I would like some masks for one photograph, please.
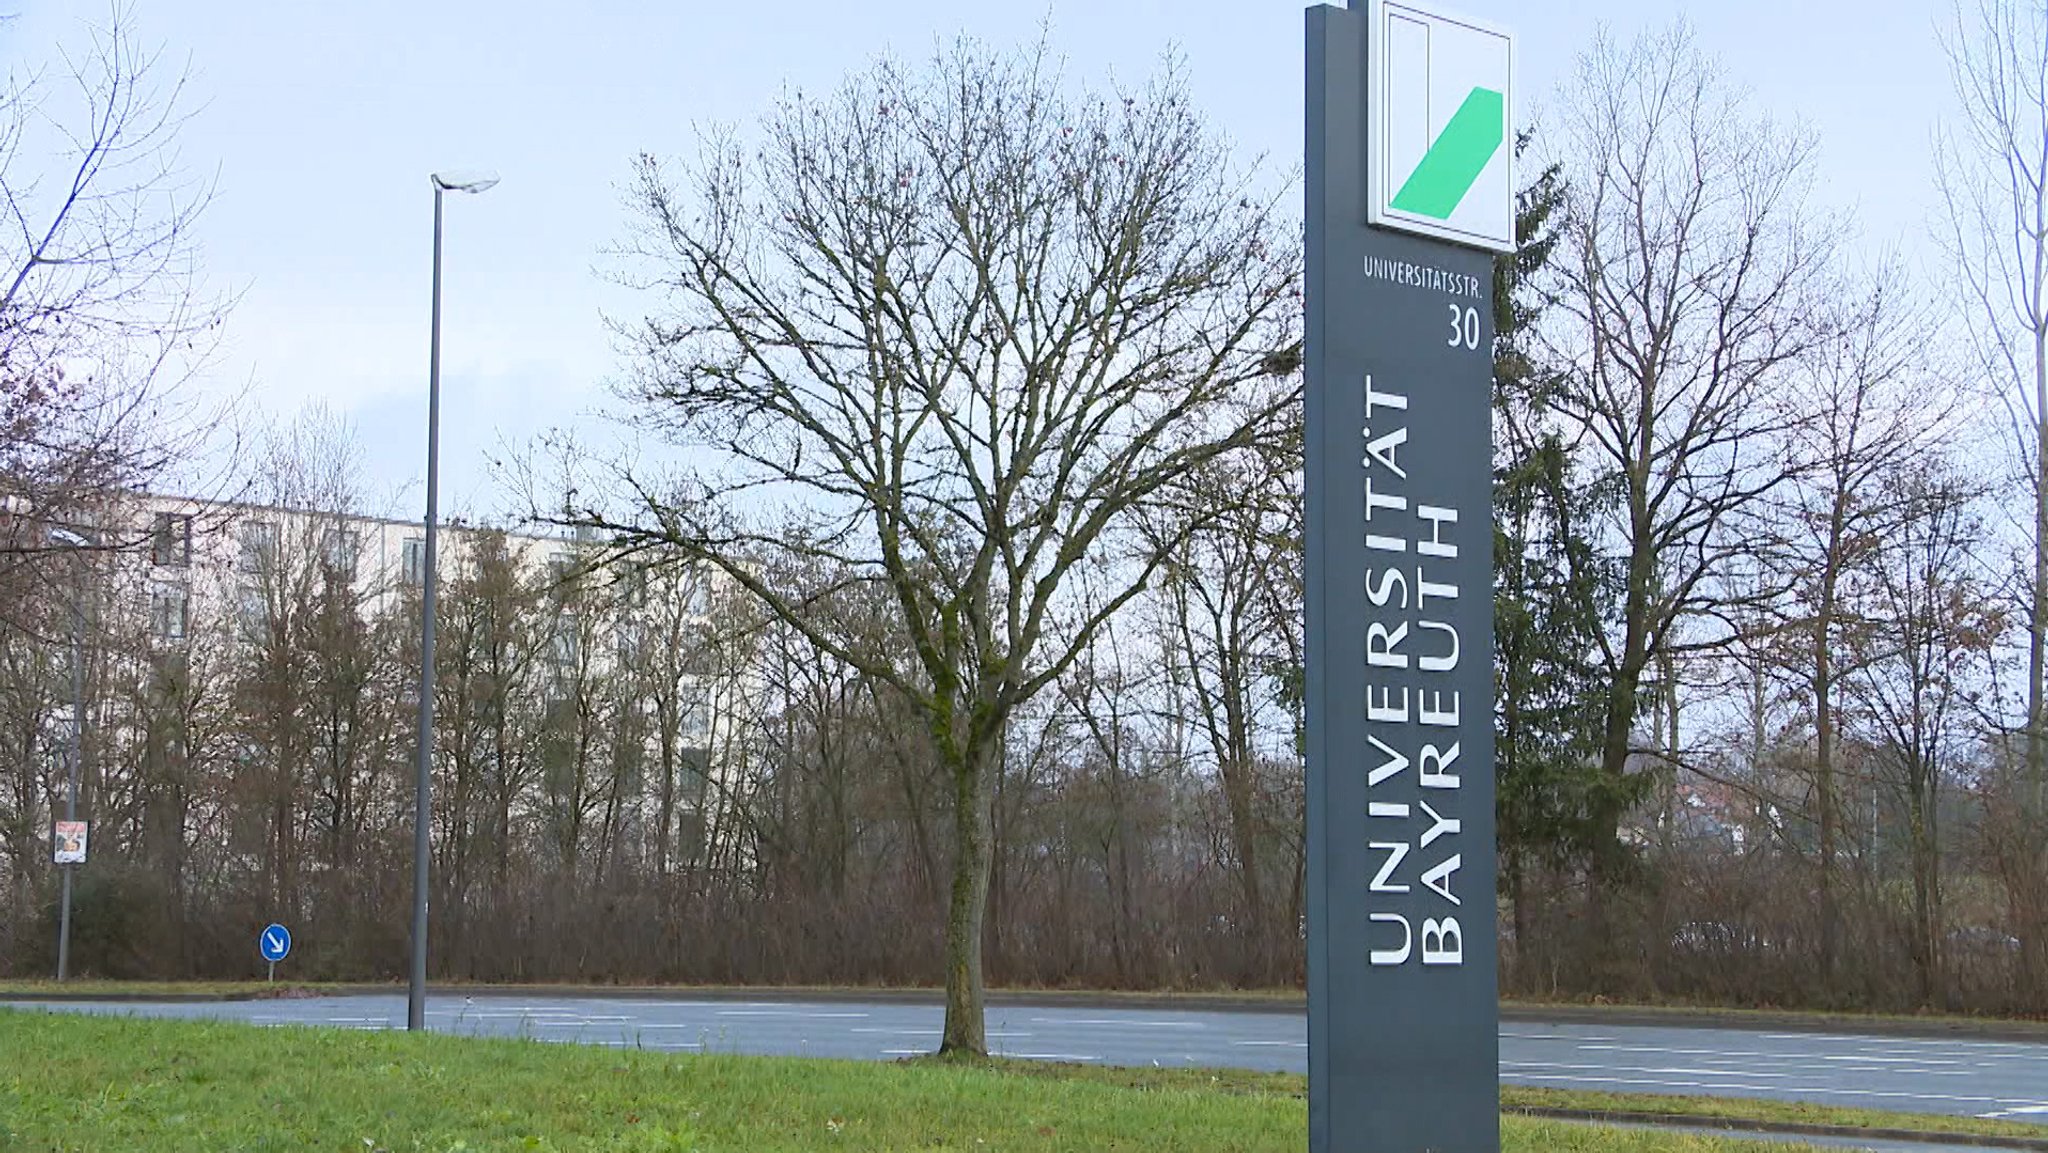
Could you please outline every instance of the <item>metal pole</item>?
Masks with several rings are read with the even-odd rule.
[[[438,421],[441,297],[442,187],[434,185],[434,216],[429,401],[424,562],[422,578],[422,644],[420,677],[414,851],[413,947],[408,995],[408,1029],[423,1030],[427,971],[428,893],[430,857],[430,767],[433,744],[433,708],[435,633],[438,466]]]
[[[72,687],[73,720],[70,751],[65,821],[75,823],[82,753],[83,704],[83,594],[81,588],[73,588]],[[60,924],[57,969],[57,982],[67,980],[72,906],[73,873],[75,865],[68,863],[62,866]]]

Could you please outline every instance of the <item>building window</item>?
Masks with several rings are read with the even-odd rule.
[[[622,603],[629,608],[643,608],[648,604],[650,584],[649,571],[646,565],[628,562],[620,579]]]
[[[159,513],[155,516],[152,534],[152,555],[154,564],[162,566],[184,566],[190,564],[192,516],[167,513]]]
[[[188,621],[188,601],[187,590],[181,586],[170,584],[159,584],[152,589],[151,612],[152,629],[157,639],[167,641],[183,640],[186,636]]]
[[[268,626],[269,616],[268,602],[262,589],[255,585],[242,585],[238,594],[238,619],[244,634],[251,639],[260,638]]]
[[[577,560],[574,554],[566,551],[555,552],[550,559],[548,568],[551,584],[558,590],[567,587],[578,574]]]
[[[647,642],[647,630],[645,625],[638,620],[626,619],[618,622],[616,631],[617,659],[621,665],[629,668],[639,665],[644,658]]]
[[[684,587],[681,593],[685,614],[696,617],[709,617],[711,610],[711,591],[706,570],[701,567],[694,567],[686,574]]]
[[[251,577],[272,571],[277,553],[278,526],[273,522],[251,521],[240,525],[240,550],[237,571]]]
[[[352,581],[355,577],[358,548],[357,534],[351,530],[339,527],[331,527],[323,533],[321,556],[326,567],[342,580]]]
[[[710,735],[711,723],[711,703],[707,694],[700,691],[693,694],[685,701],[680,722],[681,734],[685,740],[706,741]]]
[[[573,614],[563,613],[555,618],[550,638],[549,657],[559,670],[573,669],[578,661],[580,642],[577,619]]]
[[[406,537],[401,544],[401,575],[403,583],[410,586],[420,587],[424,585],[426,572],[425,537]]]

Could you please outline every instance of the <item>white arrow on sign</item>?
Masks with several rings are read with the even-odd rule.
[[[282,938],[270,933],[266,933],[266,941],[268,949],[272,952],[280,952],[284,947],[284,942]]]

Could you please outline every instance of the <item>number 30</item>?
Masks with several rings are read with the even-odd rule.
[[[1478,312],[1473,308],[1450,305],[1450,333],[1447,346],[1476,350],[1479,346],[1481,332]]]

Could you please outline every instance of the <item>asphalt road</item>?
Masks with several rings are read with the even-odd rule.
[[[1502,1082],[1594,1090],[1782,1099],[1898,1111],[1999,1117],[2048,1123],[2048,1044],[1682,1027],[1516,1023],[1501,1028]],[[428,1001],[428,1027],[463,1034],[524,1036],[547,1041],[667,1050],[886,1059],[929,1052],[938,1044],[943,1011],[937,1004],[857,1001],[632,999],[436,994]],[[1303,1072],[1306,1066],[1305,1018],[1296,1011],[1231,1011],[990,1005],[986,1018],[991,1052],[1017,1058],[1139,1066],[1189,1066]],[[238,1020],[258,1024],[373,1029],[403,1028],[406,1008],[402,994],[283,1000],[170,1004],[147,1002],[8,1003],[15,1008]]]

